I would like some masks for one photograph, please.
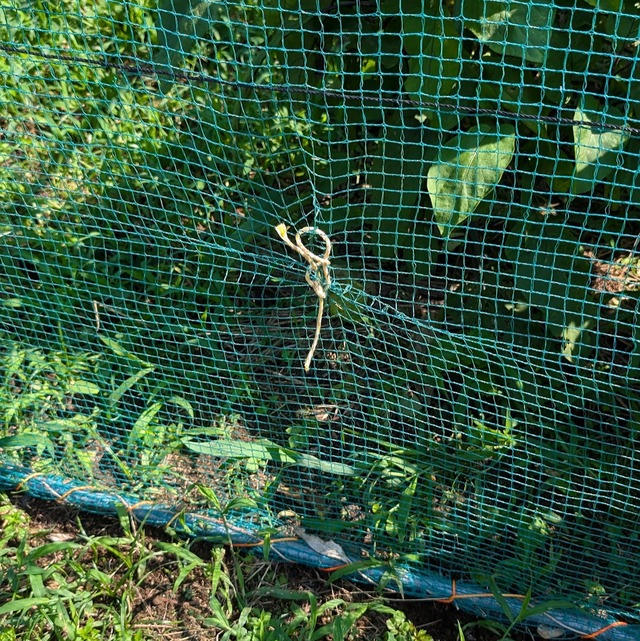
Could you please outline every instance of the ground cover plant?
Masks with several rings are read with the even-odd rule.
[[[214,639],[275,640],[302,639],[383,639],[387,641],[430,641],[433,636],[416,628],[400,610],[388,606],[376,595],[350,587],[330,586],[324,577],[288,566],[278,568],[252,557],[238,557],[223,547],[200,544],[190,545],[181,540],[133,526],[127,520],[79,516],[66,508],[21,501],[16,505],[4,499],[0,508],[1,527],[0,638],[7,641],[30,638],[91,640]],[[441,639],[457,638],[456,616],[452,616]],[[425,627],[438,627],[436,616]],[[495,632],[485,638],[498,638]]]
[[[178,515],[197,510],[234,519],[266,541],[305,530],[339,542],[350,558],[389,566],[389,581],[404,566],[474,579],[497,593],[533,593],[540,601],[572,600],[596,614],[604,610],[636,621],[638,615],[636,457],[638,361],[638,122],[637,5],[586,2],[338,2],[324,1],[91,3],[37,1],[0,7],[2,105],[0,322],[4,463],[175,506]],[[310,224],[327,234],[304,234],[305,249],[293,251],[283,241]],[[331,253],[326,275],[309,253]],[[318,349],[309,350],[319,325]]]
[[[221,546],[178,539],[162,531],[142,527],[125,519],[95,517],[52,504],[14,495],[11,500],[3,497],[0,507],[1,574],[0,639],[11,641],[24,638],[93,640],[122,639],[144,640],[169,639],[192,641],[215,638],[247,640],[334,639],[396,641],[521,641],[530,637],[509,630],[509,626],[466,616],[453,607],[418,600],[386,599],[378,593],[341,581],[331,584],[316,571],[292,565],[275,565]]]

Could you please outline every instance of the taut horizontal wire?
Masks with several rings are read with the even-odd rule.
[[[281,93],[291,95],[312,95],[341,99],[345,101],[358,101],[375,104],[436,110],[467,115],[491,115],[513,120],[538,122],[571,126],[588,126],[597,129],[625,132],[634,135],[640,135],[640,128],[626,125],[617,125],[600,121],[585,121],[568,118],[511,112],[505,109],[495,109],[458,105],[454,103],[435,101],[421,101],[406,97],[386,96],[382,93],[325,89],[299,85],[277,84],[262,84],[223,79],[214,75],[183,70],[168,69],[162,66],[145,63],[129,58],[124,62],[116,62],[96,56],[91,57],[59,52],[48,52],[37,48],[21,47],[0,42],[0,50],[8,54],[31,56],[60,63],[72,63],[97,68],[111,69],[130,75],[163,78],[177,82],[199,84],[218,84],[222,86],[265,92]]]

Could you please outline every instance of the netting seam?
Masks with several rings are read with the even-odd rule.
[[[282,93],[291,95],[321,96],[327,98],[337,98],[347,101],[357,100],[362,102],[442,111],[473,116],[490,115],[512,120],[573,126],[580,126],[613,131],[620,131],[635,135],[640,135],[640,128],[627,125],[617,125],[600,121],[587,121],[555,116],[528,114],[501,109],[495,109],[468,106],[438,101],[420,101],[409,98],[384,96],[384,92],[374,93],[363,91],[342,91],[284,84],[261,84],[232,80],[227,80],[208,74],[163,68],[158,65],[142,63],[130,58],[125,62],[116,63],[109,60],[69,54],[49,53],[36,48],[17,47],[13,45],[0,44],[0,50],[8,54],[27,55],[60,63],[72,63],[90,67],[114,70],[130,75],[162,78],[184,83],[218,84],[222,86],[263,92]]]
[[[0,488],[4,490],[23,491],[46,500],[82,507],[83,503],[102,503],[102,513],[116,513],[118,505],[137,520],[165,527],[175,524],[175,530],[187,534],[222,540],[233,547],[264,549],[266,542],[258,532],[230,524],[224,516],[220,518],[196,512],[186,512],[173,506],[143,500],[138,502],[133,496],[125,496],[110,489],[77,484],[72,480],[6,464],[0,466]],[[493,592],[484,592],[474,583],[450,579],[427,572],[415,572],[408,568],[398,568],[394,575],[395,589],[406,595],[418,593],[431,595],[418,600],[449,604],[454,603],[470,611],[490,609],[497,615],[502,607]],[[636,638],[636,626],[620,620],[606,620],[580,610],[566,610],[553,608],[532,616],[530,621],[535,625],[553,625],[563,632],[573,633],[584,639],[601,639],[605,641],[629,641]],[[328,573],[344,569],[352,563],[328,564],[333,558],[314,550],[302,537],[282,536],[269,539],[269,552],[282,561],[306,564]],[[376,583],[390,568],[384,564],[366,569],[356,569],[347,577],[357,582]],[[510,609],[518,609],[525,599],[525,595],[513,593],[500,594],[502,604],[506,603]],[[441,594],[448,587],[449,594]],[[71,500],[75,493],[78,499]]]

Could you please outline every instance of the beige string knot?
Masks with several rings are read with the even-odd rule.
[[[295,243],[288,237],[288,229],[283,222],[275,228],[281,239],[292,249],[309,263],[305,276],[306,280],[318,298],[318,311],[315,334],[313,342],[304,364],[305,372],[309,371],[311,362],[319,341],[325,300],[331,283],[329,270],[330,262],[329,258],[332,246],[331,242],[326,233],[316,227],[306,227],[297,232],[295,238]],[[322,256],[313,253],[302,243],[302,236],[313,232],[325,242],[325,250]]]

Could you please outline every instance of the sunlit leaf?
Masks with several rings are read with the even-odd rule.
[[[170,397],[169,401],[180,407],[186,411],[192,420],[195,416],[192,404],[184,398],[176,395]]]
[[[150,366],[150,363],[143,360],[134,354],[125,349],[119,342],[113,339],[103,335],[99,335],[98,338],[117,355],[137,362],[143,365]]]
[[[355,472],[350,466],[339,463],[323,461],[312,455],[295,452],[278,446],[274,443],[266,439],[262,439],[254,441],[242,441],[227,439],[219,439],[207,442],[202,442],[184,439],[183,443],[189,450],[199,453],[217,457],[243,459],[252,459],[265,462],[276,462],[286,464],[292,464],[333,474],[342,475],[351,475]]]
[[[287,454],[270,441],[264,439],[256,441],[244,441],[225,439],[218,439],[206,442],[202,442],[185,439],[183,442],[188,449],[195,452],[215,457],[245,459],[254,459],[264,461],[275,461],[285,463],[294,463],[296,459]]]
[[[27,597],[29,598],[15,599],[3,605],[0,605],[0,615],[4,615],[13,612],[21,611],[26,614],[32,608],[43,606],[50,603],[50,598],[46,597]]]
[[[624,118],[622,113],[613,107],[603,108],[593,96],[585,96],[582,105],[575,111],[574,119],[585,123],[573,126],[575,163],[575,172],[570,191],[573,195],[591,191],[597,183],[612,173],[617,165],[616,161],[618,153],[622,151],[630,137],[630,133],[622,129],[603,129],[589,123],[597,122],[624,125]]]
[[[494,126],[483,125],[479,128],[460,134],[449,141],[442,147],[438,158],[428,171],[427,184],[436,221],[443,236],[447,236],[455,226],[464,221],[476,208],[479,204],[499,183],[505,170],[513,158],[515,147],[515,133],[512,125],[503,125],[499,133]]]
[[[100,393],[100,388],[96,384],[86,381],[78,380],[80,381],[75,381],[69,384],[67,388],[67,394],[81,394],[96,395]]]
[[[539,0],[535,3],[489,0],[485,2],[473,1],[464,3],[464,17],[468,19],[465,24],[473,33],[493,51],[540,64],[544,63],[548,52],[549,39],[553,31],[551,27],[554,19],[555,10],[550,0]]]

